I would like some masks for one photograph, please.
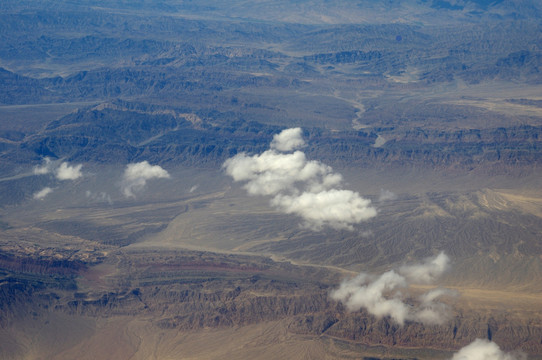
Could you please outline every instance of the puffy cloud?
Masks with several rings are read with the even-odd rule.
[[[344,281],[337,289],[331,292],[330,296],[335,300],[343,302],[351,312],[363,308],[372,314],[378,317],[388,316],[402,326],[407,321],[414,321],[426,324],[440,324],[448,319],[448,309],[446,305],[436,301],[440,296],[451,293],[445,289],[435,289],[423,294],[411,304],[404,303],[403,296],[400,290],[405,288],[416,279],[425,281],[428,277],[415,278],[410,276],[409,269],[421,267],[428,269],[424,274],[430,273],[436,277],[437,273],[434,269],[434,263],[441,263],[443,259],[449,259],[443,252],[433,259],[428,259],[422,264],[400,268],[406,269],[406,275],[393,269],[378,276],[362,273],[352,279]]]
[[[448,289],[438,288],[429,291],[421,295],[418,299],[419,303],[414,311],[413,316],[410,320],[420,322],[426,324],[442,324],[449,318],[449,309],[446,304],[438,302],[437,299],[442,296],[447,295],[452,296],[457,294],[457,293]]]
[[[57,162],[53,161],[49,158],[45,157],[43,166],[38,166],[33,169],[33,173],[36,175],[54,174],[58,180],[75,180],[83,176],[81,171],[82,163],[74,166],[69,165],[67,162],[62,162],[59,166]]]
[[[244,188],[252,195],[275,195],[282,192],[296,190],[298,185],[304,185],[308,186],[310,190],[317,191],[334,186],[341,182],[342,178],[339,174],[334,174],[329,166],[320,163],[316,161],[308,161],[304,153],[300,151],[288,154],[279,153],[273,150],[269,150],[259,155],[249,156],[243,153],[229,159],[224,163],[224,167],[227,173],[236,181],[248,181]]]
[[[399,272],[410,280],[410,282],[420,284],[427,284],[431,283],[449,269],[450,258],[443,252],[441,252],[434,258],[427,259],[421,264],[408,265],[402,266],[399,270]]]
[[[305,221],[305,226],[319,231],[323,226],[330,226],[336,229],[353,229],[353,225],[376,215],[376,211],[371,205],[370,200],[364,199],[356,192],[348,190],[342,190],[338,187],[342,181],[342,176],[336,172],[329,166],[314,160],[308,160],[303,152],[295,149],[306,144],[301,137],[302,130],[299,128],[285,130],[275,136],[268,151],[251,156],[242,153],[225,161],[223,167],[227,174],[231,176],[235,182],[245,182],[244,187],[250,195],[272,196],[271,205],[286,213],[300,215]]]
[[[74,166],[70,166],[67,162],[63,162],[56,170],[56,175],[57,179],[62,180],[75,180],[83,176],[81,171],[82,165],[83,164],[79,164]]]
[[[307,222],[306,226],[316,229],[321,229],[324,225],[328,225],[336,229],[347,229],[354,230],[352,225],[376,216],[376,210],[370,206],[370,200],[361,198],[357,193],[349,190],[342,190],[332,189],[318,192],[305,192],[299,195],[283,195],[279,194],[271,200],[271,204],[288,214],[296,214],[302,217]]]
[[[520,352],[516,352],[506,353],[501,350],[497,344],[491,341],[483,339],[476,339],[471,344],[467,345],[461,349],[453,356],[451,360],[523,360],[528,359],[526,355]]]
[[[41,166],[37,166],[33,169],[33,173],[36,175],[44,175],[52,172],[54,167],[54,165],[50,158],[46,157],[45,159],[44,157],[44,164]]]
[[[397,195],[394,193],[388,190],[381,189],[380,194],[378,201],[380,202],[392,200],[396,200],[397,199]]]
[[[390,316],[395,321],[400,324],[403,324],[409,315],[409,307],[396,295],[385,297],[384,293],[388,293],[407,286],[406,279],[392,270],[385,273],[377,277],[362,273],[355,278],[342,283],[338,289],[331,293],[331,297],[335,300],[343,301],[350,311],[355,311],[364,308],[370,313],[378,317]]]
[[[127,165],[121,182],[122,193],[127,197],[135,197],[135,193],[140,191],[145,187],[147,180],[158,178],[168,178],[170,177],[169,173],[158,165],[151,165],[146,161],[142,161],[144,162],[129,164]]]
[[[41,190],[35,193],[34,192],[33,198],[38,200],[42,200],[44,198],[53,191],[53,189],[49,187],[46,187]]]
[[[305,142],[302,137],[302,128],[291,128],[282,131],[281,133],[275,135],[270,145],[271,149],[275,149],[282,152],[288,152],[305,146]]]

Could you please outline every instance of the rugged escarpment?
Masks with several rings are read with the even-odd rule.
[[[142,104],[128,104],[120,102],[82,110],[50,123],[42,132],[11,142],[3,157],[8,160],[14,152],[30,161],[37,156],[68,159],[72,161],[108,163],[112,161],[123,163],[145,160],[162,163],[208,166],[220,166],[223,161],[239,152],[258,153],[266,149],[274,133],[279,131],[280,127],[240,119],[230,122],[232,114],[210,113],[193,113],[188,109],[158,108]],[[362,167],[392,166],[418,166],[436,169],[453,169],[501,172],[533,168],[540,163],[542,148],[542,127],[529,125],[481,129],[429,129],[421,127],[400,126],[378,127],[355,131],[332,132],[311,128],[306,129],[309,147],[306,151],[308,156],[341,166],[352,164]],[[377,139],[384,139],[380,145]]]
[[[456,305],[453,317],[442,325],[429,326],[407,322],[403,327],[386,318],[379,319],[362,311],[348,312],[342,304],[330,299],[328,294],[341,276],[327,269],[279,263],[258,256],[226,255],[204,252],[149,250],[116,252],[101,260],[100,264],[78,269],[71,287],[62,286],[54,287],[52,283],[61,283],[66,277],[58,267],[49,267],[46,272],[31,268],[16,272],[4,269],[0,295],[2,327],[6,330],[29,317],[39,318],[54,313],[73,318],[113,319],[117,317],[136,316],[165,331],[195,331],[211,328],[234,328],[277,320],[286,321],[287,331],[296,334],[319,337],[327,337],[370,346],[418,347],[445,350],[456,350],[478,337],[496,340],[504,349],[521,349],[529,353],[541,352],[539,339],[542,335],[542,328],[536,318],[524,319],[514,314],[512,310],[495,313],[480,314]]]
[[[406,347],[433,348],[453,350],[467,345],[475,338],[485,338],[497,342],[501,347],[512,350],[520,348],[529,353],[537,353],[540,346],[537,341],[542,335],[542,328],[537,322],[532,320],[521,323],[510,323],[505,320],[509,317],[504,315],[472,317],[467,316],[462,318],[458,316],[442,326],[425,326],[421,324],[411,323],[401,327],[386,319],[379,320],[364,314],[355,313],[344,316],[340,320],[327,316],[302,318],[297,324],[301,323],[300,328],[306,331],[307,327],[316,327],[313,331],[318,332],[325,329],[322,333],[329,336],[352,340],[370,345],[380,345]]]

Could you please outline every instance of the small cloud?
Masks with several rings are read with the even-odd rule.
[[[395,200],[397,199],[397,195],[394,193],[388,190],[381,189],[380,194],[378,201],[381,202],[393,200]]]
[[[406,265],[401,267],[399,271],[402,275],[408,278],[411,283],[420,284],[428,284],[433,282],[449,269],[450,265],[450,259],[443,251],[434,258],[426,259],[422,264]]]
[[[56,170],[56,178],[59,180],[75,180],[83,176],[81,171],[82,165],[83,164],[79,164],[74,166],[70,166],[67,162],[63,162]]]
[[[53,189],[49,187],[46,187],[41,190],[35,193],[34,192],[33,198],[38,200],[42,200],[43,199],[49,194],[53,191]]]
[[[302,128],[291,128],[282,131],[281,133],[274,135],[273,139],[270,145],[270,148],[283,152],[288,152],[305,146],[305,142],[302,137]]]
[[[375,139],[375,143],[372,146],[376,148],[382,147],[387,141],[383,136],[379,135],[378,134],[376,141]]]
[[[127,165],[121,181],[121,186],[123,194],[127,197],[135,197],[135,193],[141,191],[145,186],[148,180],[160,178],[169,178],[170,176],[168,172],[161,167],[157,165],[152,166],[146,161],[138,163],[130,164]]]
[[[107,202],[110,205],[114,204],[111,198],[110,195],[105,192],[101,192],[95,193],[89,190],[86,191],[86,196],[87,198],[90,202],[99,203]]]
[[[417,308],[414,311],[413,317],[409,320],[420,322],[424,324],[443,324],[449,317],[449,309],[446,304],[438,302],[437,299],[443,296],[456,296],[457,292],[448,289],[438,288],[429,291],[419,296]]]
[[[503,352],[496,343],[485,339],[476,339],[471,344],[467,345],[454,354],[451,360],[525,360],[528,358],[524,353],[516,351],[508,353]]]
[[[44,157],[44,163],[42,166],[38,166],[34,167],[33,172],[36,175],[44,175],[52,172],[53,170],[54,165],[50,158],[46,157],[45,159]]]
[[[189,191],[189,193],[193,193],[195,191],[199,188],[199,185],[195,185],[191,187]]]
[[[402,326],[407,321],[421,322],[428,325],[435,324],[441,324],[448,319],[448,306],[435,300],[443,295],[452,294],[448,289],[435,289],[423,294],[414,301],[414,305],[405,303],[403,299],[403,295],[400,290],[406,288],[411,283],[421,280],[425,281],[429,278],[433,279],[447,269],[448,258],[443,252],[433,259],[428,259],[422,264],[406,266],[402,267],[399,271],[391,270],[379,276],[362,273],[352,279],[342,282],[338,289],[332,291],[330,295],[332,299],[343,302],[351,312],[363,308],[372,314],[378,317],[388,316]]]

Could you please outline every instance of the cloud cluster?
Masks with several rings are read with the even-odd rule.
[[[151,165],[146,161],[136,163],[128,164],[124,172],[121,182],[122,193],[127,197],[135,197],[135,193],[141,191],[145,186],[148,180],[162,178],[169,178],[170,176],[168,172],[158,165]]]
[[[449,257],[442,252],[434,258],[428,259],[421,264],[400,267],[397,271],[391,270],[378,276],[362,273],[352,279],[344,281],[337,289],[331,292],[330,296],[335,300],[343,302],[351,312],[363,308],[377,317],[384,317],[388,316],[402,326],[407,321],[420,322],[426,324],[440,324],[447,320],[448,310],[445,304],[437,302],[437,298],[450,292],[444,289],[435,289],[423,294],[412,304],[405,303],[400,290],[405,288],[410,284],[426,284],[433,281],[447,270],[449,266]]]
[[[138,163],[128,164],[123,174],[121,181],[121,190],[125,197],[135,197],[135,194],[144,188],[148,180],[159,178],[169,178],[170,176],[168,172],[159,166],[152,166],[146,161]],[[82,170],[83,164],[78,164],[72,165],[67,162],[54,161],[49,158],[44,158],[44,163],[40,166],[36,166],[33,170],[33,174],[38,175],[44,175],[51,174],[58,180],[64,181],[67,180],[77,180],[83,176]],[[112,205],[112,200],[108,193],[103,192],[95,193],[87,190],[86,197],[93,202],[106,202]],[[54,190],[50,187],[47,187],[37,192],[33,195],[34,199],[40,200],[44,198]]]
[[[82,167],[82,164],[78,164],[73,166],[65,162],[60,163],[60,165],[49,158],[45,158],[43,166],[38,166],[33,169],[33,173],[36,175],[40,175],[53,174],[59,180],[74,180],[78,179],[83,176],[81,171]]]
[[[42,166],[38,166],[34,167],[33,172],[34,175],[44,175],[51,174],[57,179],[62,181],[67,180],[77,180],[83,176],[81,169],[83,164],[71,165],[67,162],[61,162],[59,165],[59,161],[54,161],[47,157],[46,157]],[[41,190],[33,194],[33,199],[41,200],[54,191],[52,187],[46,187]]]
[[[501,350],[497,344],[491,341],[483,339],[476,339],[470,344],[462,348],[453,356],[451,360],[526,360],[527,356],[520,352],[516,352],[506,353]]]
[[[341,175],[333,172],[332,168],[317,161],[308,160],[303,152],[297,149],[305,146],[301,128],[285,129],[273,138],[269,150],[252,156],[242,153],[225,161],[223,167],[227,174],[237,182],[245,182],[244,187],[250,195],[272,196],[271,205],[288,214],[294,214],[304,218],[305,226],[314,230],[319,230],[324,226],[329,226],[336,229],[345,229],[354,230],[352,225],[376,216],[376,209],[371,206],[370,200],[362,198],[357,192],[340,189]]]

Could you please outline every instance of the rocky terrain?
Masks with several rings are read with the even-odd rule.
[[[100,265],[80,264],[76,259],[37,268],[21,264],[19,268],[2,262],[3,269],[11,267],[12,271],[4,270],[1,289],[3,334],[12,342],[11,347],[3,347],[3,357],[29,357],[29,331],[24,328],[33,322],[45,322],[43,329],[47,329],[47,317],[54,316],[60,318],[55,326],[69,328],[76,325],[81,318],[94,323],[91,333],[98,334],[104,323],[129,318],[138,319],[168,336],[181,332],[196,333],[205,329],[235,329],[282,320],[291,336],[306,336],[323,341],[346,341],[370,346],[368,353],[378,353],[378,346],[391,347],[392,353],[408,355],[411,348],[440,348],[439,357],[444,357],[446,352],[465,345],[474,337],[489,337],[505,348],[521,348],[531,353],[539,353],[542,330],[539,322],[533,318],[510,322],[514,309],[490,313],[480,313],[478,309],[464,308],[446,325],[429,327],[414,323],[401,327],[387,319],[378,319],[364,312],[350,314],[341,304],[330,300],[328,294],[332,285],[341,276],[332,270],[272,261],[266,258],[252,256],[230,255],[191,251],[166,251],[148,248],[144,250],[114,252],[99,260]],[[69,349],[69,344],[60,344],[56,348],[46,343],[45,334],[37,334],[33,342],[45,341],[40,349],[50,356],[64,358],[63,352]],[[146,348],[137,345],[123,356],[134,355],[141,357]],[[85,343],[90,335],[86,333],[85,337],[73,340]],[[538,303],[534,297],[530,304]],[[20,337],[13,336],[23,330]]]
[[[540,168],[542,157],[542,40],[540,22],[542,10],[537,1],[428,0],[352,1],[152,1],[4,1],[0,5],[0,331],[1,359],[102,359],[235,358],[450,359],[456,351],[481,337],[508,351],[522,351],[531,359],[542,358],[542,247],[542,190]],[[276,194],[246,194],[247,185],[236,181],[223,165],[236,156],[254,157],[269,151],[277,157],[276,137],[283,129],[300,127],[303,143],[298,152],[327,175],[341,176],[341,186],[370,201],[375,217],[345,227],[309,227],[298,213],[278,208]],[[366,307],[353,309],[330,294],[361,272],[376,277],[442,253],[448,255],[451,265],[436,284],[408,284],[399,290],[408,309],[415,309],[423,292],[449,288],[439,299],[448,311],[442,322],[428,324],[410,319],[401,325],[392,316],[374,314]]]

